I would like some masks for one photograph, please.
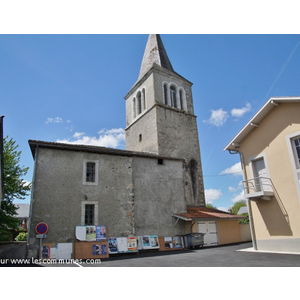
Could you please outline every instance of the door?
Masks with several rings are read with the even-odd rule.
[[[198,232],[201,233],[205,233],[204,238],[204,246],[218,245],[218,241],[217,226],[215,221],[209,221],[207,222],[198,222]]]
[[[267,171],[263,157],[253,161],[252,163],[253,167],[253,172],[254,178],[255,190],[256,192],[261,191],[272,191],[271,183],[269,179],[269,175]]]

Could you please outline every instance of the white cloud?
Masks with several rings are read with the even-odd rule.
[[[218,199],[223,195],[221,190],[211,189],[207,189],[206,188],[205,193],[206,202],[211,204],[214,201]]]
[[[47,118],[46,123],[45,121],[46,124],[51,123],[62,123],[63,121],[63,119],[59,117],[54,117],[56,118]]]
[[[86,136],[84,132],[77,132],[72,136],[77,139],[73,141],[69,140],[71,139],[57,140],[57,142],[62,143],[77,144],[86,145],[90,145],[108,147],[115,148],[119,147],[121,143],[125,141],[125,133],[124,129],[120,128],[116,128],[118,129],[114,129],[106,130],[108,129],[103,129],[98,132],[99,136],[97,137]]]
[[[228,190],[229,188],[229,192],[236,192],[236,188],[229,186]]]
[[[75,132],[75,135],[74,133],[73,137],[78,138],[84,135],[86,133],[82,132]]]
[[[235,197],[230,200],[235,203],[235,202],[243,200],[246,200],[244,195],[244,191],[243,190],[240,194],[233,196]]]
[[[233,108],[231,111],[231,115],[234,117],[240,118],[241,117],[247,112],[251,110],[251,105],[250,103],[246,103],[246,106],[242,108]]]
[[[229,117],[228,113],[221,108],[217,110],[211,110],[211,114],[210,119],[206,120],[203,121],[206,123],[211,124],[217,127],[219,127],[225,124],[225,123]]]
[[[220,173],[220,175],[233,175],[238,176],[242,175],[242,172],[241,163],[236,163],[236,164],[230,167],[225,169],[225,170]]]

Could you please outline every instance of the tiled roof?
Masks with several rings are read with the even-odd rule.
[[[246,217],[238,215],[237,215],[211,208],[203,207],[187,207],[187,213],[178,213],[173,216],[178,217],[187,220],[187,221],[193,219],[242,219]]]

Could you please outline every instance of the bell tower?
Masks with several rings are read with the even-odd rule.
[[[125,130],[126,136],[126,150],[154,153],[163,156],[181,158],[185,160],[185,200],[187,205],[192,206],[205,206],[205,201],[200,150],[196,117],[194,114],[193,101],[191,88],[193,84],[174,71],[159,34],[150,34],[148,39],[143,58],[138,79],[125,97],[126,103],[126,126]]]

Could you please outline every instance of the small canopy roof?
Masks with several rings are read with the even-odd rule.
[[[185,221],[192,221],[196,219],[212,220],[221,219],[229,219],[233,220],[238,219],[244,219],[245,217],[240,215],[230,214],[232,213],[222,211],[217,209],[209,208],[196,206],[198,207],[187,207],[187,211],[186,213],[182,213],[174,214],[173,216],[177,218],[181,219]]]

